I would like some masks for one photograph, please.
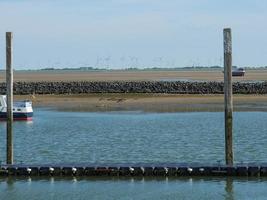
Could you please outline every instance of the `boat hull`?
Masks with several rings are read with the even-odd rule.
[[[24,113],[18,112],[13,112],[13,119],[16,120],[32,120],[33,114],[33,112]],[[7,113],[5,112],[0,112],[0,120],[6,120],[7,118]]]
[[[232,74],[232,76],[244,76],[245,74],[245,72],[241,71],[233,71]]]

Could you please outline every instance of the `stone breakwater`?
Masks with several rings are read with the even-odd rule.
[[[98,93],[157,93],[180,94],[223,94],[223,82],[183,82],[179,81],[173,82],[156,81],[130,82],[121,82],[117,81],[113,82],[85,82],[79,81],[81,82],[14,82],[14,95],[41,94],[75,94]],[[267,94],[267,82],[259,82],[251,83],[237,82],[233,84],[233,92],[236,94]],[[5,83],[0,83],[0,93],[4,95],[6,91],[6,87]]]

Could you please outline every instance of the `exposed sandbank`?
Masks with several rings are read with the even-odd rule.
[[[33,107],[47,107],[63,111],[85,111],[89,112],[114,111],[138,111],[138,110],[146,112],[182,112],[205,111],[223,111],[224,108],[223,95],[180,95],[172,94],[174,95],[166,94],[88,94],[84,95],[39,95],[31,96],[27,95],[23,96],[15,96],[14,100],[30,99],[33,103]],[[267,95],[234,95],[234,111],[267,111]]]
[[[223,74],[221,70],[164,70],[154,70],[144,71],[140,70],[136,71],[119,70],[107,71],[76,71],[53,70],[49,71],[14,71],[14,81],[78,81],[175,81],[179,80],[192,81],[223,81]],[[267,70],[247,70],[244,77],[233,77],[233,81],[267,81]],[[0,82],[5,82],[5,73],[0,73]]]

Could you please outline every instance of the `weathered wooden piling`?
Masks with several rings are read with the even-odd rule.
[[[232,41],[231,30],[230,28],[226,28],[225,30],[224,28],[224,95],[225,115],[225,156],[226,164],[229,165],[233,165],[233,146],[232,142],[233,138],[232,136],[233,116],[233,107],[232,86]]]
[[[13,78],[12,59],[12,44],[13,36],[12,32],[6,32],[6,84],[7,90],[6,88],[7,100],[7,141],[6,148],[7,146],[6,159],[6,163],[9,164],[13,164],[13,132],[12,128],[13,120]]]

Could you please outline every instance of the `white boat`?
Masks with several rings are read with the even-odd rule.
[[[16,120],[31,120],[33,116],[32,102],[27,100],[23,101],[15,102],[13,104],[13,119]],[[7,106],[6,95],[0,95],[0,120],[6,120],[7,116]]]

